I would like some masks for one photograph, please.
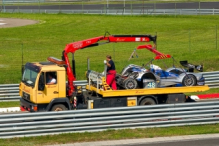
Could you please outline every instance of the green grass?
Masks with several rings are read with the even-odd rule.
[[[207,90],[208,91],[194,93],[184,93],[187,95],[194,95],[207,94],[219,93],[218,88],[214,88]]]
[[[201,94],[206,94],[215,93],[219,93],[218,88],[212,88],[212,89],[202,92],[196,94],[196,95]],[[192,95],[194,95],[194,93],[189,94]]]
[[[168,136],[188,135],[203,134],[207,134],[218,133],[219,131],[219,124],[216,124],[212,125],[207,125],[187,126],[179,127],[157,128],[137,129],[131,130],[133,129],[115,130],[109,130],[101,132],[87,133],[89,132],[81,133],[77,133],[54,135],[45,136],[33,137],[18,138],[8,139],[0,139],[0,145],[3,146],[30,146],[28,145],[35,146],[47,145],[58,144],[63,144],[81,142],[95,141],[110,140],[128,139],[139,138],[152,138]]]
[[[0,102],[0,108],[14,107],[20,107],[20,102],[18,101],[12,101],[10,102]]]

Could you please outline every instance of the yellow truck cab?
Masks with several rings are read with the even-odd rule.
[[[33,63],[26,63],[24,72],[23,73],[22,80],[19,86],[19,93],[22,98],[21,99],[21,108],[27,108],[24,110],[33,111],[41,111],[55,110],[56,106],[55,105],[63,103],[66,107],[70,108],[70,102],[68,98],[66,98],[66,72],[64,67],[56,65],[56,64],[49,62],[37,62]],[[51,76],[57,81],[53,84],[48,84],[49,80],[49,75],[53,75]]]

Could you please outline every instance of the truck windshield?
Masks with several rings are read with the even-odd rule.
[[[38,73],[37,71],[32,70],[29,68],[25,68],[22,78],[22,82],[29,86],[34,87],[35,83]]]

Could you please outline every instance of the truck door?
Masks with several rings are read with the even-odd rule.
[[[37,103],[48,103],[54,98],[60,97],[59,96],[59,90],[58,85],[57,72],[42,72],[40,76],[40,77],[42,81],[40,82],[43,82],[44,89],[43,90],[39,90],[38,88],[37,92]],[[54,81],[56,82],[53,82]]]
[[[46,72],[46,81],[45,88],[44,97],[48,104],[53,98],[58,98],[59,96],[59,90],[58,85],[57,72]]]
[[[36,96],[35,99],[36,103],[44,103],[44,99],[45,85],[45,73],[43,72],[41,72],[38,82],[38,87],[36,92]]]

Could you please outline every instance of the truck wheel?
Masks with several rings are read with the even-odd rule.
[[[183,85],[186,86],[195,86],[197,84],[197,80],[196,80],[195,76],[194,76],[190,74],[188,75],[186,75],[183,80]]]
[[[63,111],[68,109],[64,106],[66,105],[61,104],[57,104],[53,106],[51,110],[52,111]]]
[[[124,80],[123,83],[123,87],[126,89],[136,89],[138,85],[137,81],[135,79],[131,78],[128,78]]]
[[[156,104],[154,100],[150,98],[146,98],[144,99],[140,102],[140,104],[141,106],[146,105],[155,105]]]

